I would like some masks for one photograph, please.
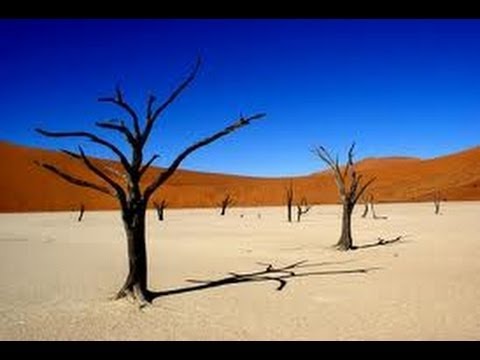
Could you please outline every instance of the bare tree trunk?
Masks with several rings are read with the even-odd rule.
[[[365,202],[364,205],[365,206],[364,211],[361,216],[363,218],[365,218],[368,213],[369,208],[368,203],[369,202]]]
[[[82,221],[85,210],[85,208],[83,204],[81,204],[80,209],[79,217],[78,218],[78,222],[81,222]]]
[[[291,182],[288,188],[286,188],[286,192],[287,212],[287,216],[288,222],[292,222],[292,217],[293,197],[293,186]]]
[[[437,215],[439,214],[440,208],[441,198],[438,192],[437,191],[434,195],[434,199],[435,213]]]
[[[374,219],[380,218],[376,215],[376,214],[375,210],[374,205],[373,199],[372,199],[370,204],[372,212],[372,215]]]
[[[167,206],[167,203],[165,199],[163,199],[159,205],[157,202],[154,202],[154,206],[155,206],[157,212],[157,216],[159,221],[163,221],[164,219],[164,211]]]
[[[342,221],[342,226],[341,235],[339,240],[336,245],[338,249],[343,250],[347,250],[354,249],[353,244],[352,238],[351,223],[351,218],[353,207],[347,204],[343,206]]]
[[[150,300],[149,292],[147,288],[147,262],[146,249],[145,226],[145,205],[141,204],[134,211],[123,210],[123,221],[127,239],[129,271],[123,286],[119,291],[116,297],[118,299],[130,295],[137,300],[144,304]]]
[[[234,199],[229,195],[231,194],[227,194],[224,199],[220,202],[221,211],[220,215],[223,216],[225,215],[227,207],[231,206],[234,202]]]
[[[304,197],[298,205],[297,203],[297,222],[300,222],[301,220],[301,216],[307,213],[311,208],[311,206],[309,206],[307,201],[305,197]]]

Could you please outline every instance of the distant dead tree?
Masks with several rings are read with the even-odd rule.
[[[435,210],[435,214],[438,215],[440,211],[441,198],[439,193],[437,192],[435,192],[434,195],[434,199],[433,199]]]
[[[362,196],[364,207],[364,211],[361,216],[363,218],[365,218],[367,216],[369,209],[369,201],[368,201],[366,196],[364,196],[363,198]]]
[[[386,216],[377,216],[375,211],[374,204],[374,199],[373,195],[370,195],[369,200],[370,198],[370,204],[372,212],[373,218],[376,219],[388,219],[388,217]]]
[[[288,222],[292,222],[292,213],[293,201],[294,195],[293,186],[292,182],[290,182],[289,187],[285,189],[286,195],[287,215]]]
[[[353,154],[355,143],[353,143],[348,152],[347,162],[343,169],[340,168],[338,157],[334,160],[328,151],[322,146],[317,147],[313,151],[321,160],[325,162],[332,171],[335,179],[341,201],[343,206],[342,223],[342,228],[340,237],[336,245],[341,250],[347,250],[354,249],[351,231],[351,216],[354,208],[358,200],[375,179],[373,178],[363,184],[361,183],[362,175],[358,175],[354,167]]]
[[[249,124],[253,121],[265,117],[262,113],[247,117],[243,116],[225,128],[189,146],[180,153],[165,170],[156,175],[150,183],[140,186],[143,177],[158,155],[153,155],[148,161],[144,161],[144,148],[159,117],[189,85],[197,75],[201,62],[199,58],[192,71],[170,94],[165,101],[157,105],[155,96],[150,95],[146,102],[145,120],[142,125],[139,115],[125,99],[121,89],[117,87],[113,96],[100,98],[99,101],[117,106],[124,111],[131,121],[129,125],[123,120],[102,121],[95,124],[100,128],[114,131],[125,137],[131,156],[129,160],[125,154],[119,147],[110,141],[91,132],[81,131],[55,132],[39,129],[35,130],[43,136],[55,138],[79,138],[89,140],[110,150],[120,159],[122,177],[116,176],[105,169],[102,163],[87,156],[80,146],[78,152],[64,151],[66,155],[83,164],[101,183],[81,178],[49,163],[35,162],[40,166],[72,184],[91,189],[116,198],[120,206],[128,247],[128,257],[129,271],[124,283],[116,295],[116,299],[130,297],[142,307],[152,301],[152,292],[148,290],[146,241],[145,236],[145,218],[147,206],[153,195],[174,173],[183,161],[193,152]]]
[[[230,194],[226,194],[222,201],[218,204],[221,208],[220,216],[224,216],[228,207],[233,205],[235,201],[234,200],[231,196]]]
[[[79,212],[79,216],[77,220],[79,222],[81,222],[82,221],[85,210],[84,204],[82,204],[81,203]]]
[[[307,213],[312,207],[313,206],[308,205],[307,201],[305,197],[303,197],[300,203],[297,204],[297,222],[300,222],[301,218],[301,216]]]
[[[166,199],[162,199],[160,203],[154,202],[153,203],[157,212],[157,216],[159,221],[163,221],[164,219],[164,211],[168,204],[166,201]]]

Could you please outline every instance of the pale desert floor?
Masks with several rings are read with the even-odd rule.
[[[366,339],[423,340],[480,339],[480,202],[450,202],[442,205],[442,215],[433,215],[433,204],[377,204],[377,214],[389,216],[387,220],[361,219],[362,206],[358,206],[354,215],[354,236],[357,246],[375,242],[379,236],[388,239],[401,235],[406,236],[401,242],[340,253],[332,248],[338,237],[340,228],[340,208],[336,206],[315,206],[301,223],[286,223],[284,207],[232,209],[222,218],[215,209],[195,210],[166,210],[166,222],[157,222],[154,211],[148,214],[148,238],[150,286],[154,291],[192,286],[186,279],[220,279],[232,272],[249,272],[264,269],[258,262],[271,263],[277,266],[308,260],[297,272],[314,274],[289,278],[283,291],[276,291],[276,281],[247,282],[159,297],[151,306],[141,310],[126,300],[114,301],[109,299],[121,285],[126,273],[126,245],[118,212],[86,212],[83,223],[76,222],[77,213],[0,214],[0,339],[41,339],[198,340],[295,340],[304,339],[325,340]],[[353,269],[372,269],[366,273],[341,273]]]

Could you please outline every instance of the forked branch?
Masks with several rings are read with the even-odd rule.
[[[140,126],[138,117],[135,111],[129,104],[124,101],[122,92],[119,86],[117,86],[115,92],[115,97],[102,97],[97,100],[100,102],[108,102],[117,105],[128,113],[132,119],[134,127],[135,135],[136,138],[140,138],[141,134]]]

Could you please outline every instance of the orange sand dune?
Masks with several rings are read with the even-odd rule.
[[[0,179],[0,190],[2,197],[0,204],[0,212],[50,211],[78,209],[81,203],[88,209],[113,209],[118,208],[115,199],[88,189],[77,187],[66,182],[34,164],[34,160],[49,162],[87,179],[95,179],[79,163],[58,152],[29,148],[0,141],[0,165],[2,172]],[[370,192],[378,202],[423,201],[431,200],[434,192],[438,190],[443,198],[449,200],[480,200],[480,146],[465,151],[447,156],[425,160],[413,158],[372,158],[359,161],[357,169],[367,179],[376,176],[376,181],[372,186]],[[310,203],[337,203],[337,193],[332,176],[327,171],[306,176],[287,178],[261,178],[205,173],[184,170],[180,170],[154,195],[154,200],[166,198],[170,207],[215,207],[226,193],[230,193],[236,200],[236,205],[242,206],[279,205],[284,202],[285,188],[293,181],[296,199],[307,198]],[[146,176],[147,182],[161,169],[153,168]],[[105,166],[116,167],[115,163],[111,161],[97,160]]]

